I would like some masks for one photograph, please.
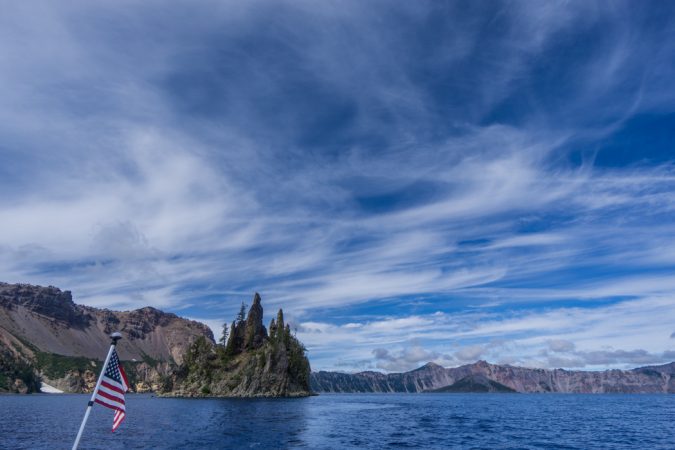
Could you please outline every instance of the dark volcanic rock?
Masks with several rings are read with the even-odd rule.
[[[260,348],[267,338],[267,331],[263,324],[263,309],[261,305],[261,300],[260,295],[256,292],[254,296],[253,303],[249,311],[246,321],[244,343],[244,348],[249,349]]]
[[[82,328],[88,325],[92,318],[77,307],[72,299],[71,291],[64,291],[52,286],[46,287],[34,286],[26,284],[14,284],[0,283],[0,307],[11,309],[22,307],[33,313],[41,315],[63,323],[68,326]]]

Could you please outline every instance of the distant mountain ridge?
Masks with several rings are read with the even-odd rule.
[[[423,392],[438,393],[515,393],[515,390],[493,380],[489,379],[483,375],[477,374],[472,374],[460,379],[452,384],[441,388],[425,391]]]
[[[170,373],[171,367],[181,364],[183,356],[191,344],[200,336],[213,343],[213,333],[206,325],[149,307],[128,311],[113,311],[74,304],[71,291],[64,291],[52,286],[46,287],[23,284],[0,283],[0,390],[21,391],[36,390],[30,386],[32,380],[27,371],[19,368],[31,364],[45,381],[66,392],[78,392],[87,391],[95,381],[94,370],[106,354],[109,344],[108,335],[113,331],[120,331],[124,338],[118,343],[118,352],[122,360],[137,362],[132,366],[139,390],[151,389],[151,384]]]
[[[675,362],[658,366],[651,366],[628,370],[609,370],[600,372],[538,369],[491,364],[481,360],[475,363],[453,368],[445,368],[437,364],[430,363],[409,372],[385,374],[371,371],[352,374],[321,371],[312,373],[310,379],[313,392],[343,392],[347,393],[366,392],[405,392],[412,393],[436,390],[450,386],[466,377],[479,376],[505,386],[517,392],[530,393],[540,392],[577,393],[675,393]]]

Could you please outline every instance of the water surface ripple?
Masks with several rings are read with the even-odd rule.
[[[111,433],[112,412],[95,405],[81,445],[81,449],[203,449],[286,448],[335,449],[355,448],[364,449],[398,448],[445,449],[675,449],[675,395],[669,395],[417,394],[326,394],[304,399],[169,399],[143,395],[128,395],[128,419],[115,434]],[[85,395],[0,395],[0,449],[67,449],[71,446],[88,400]]]

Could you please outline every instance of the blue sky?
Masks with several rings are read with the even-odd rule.
[[[267,320],[282,306],[308,349],[313,369],[402,371],[433,361],[449,367],[477,360],[532,366],[594,369],[631,367],[675,360],[675,25],[675,5],[659,1],[472,2],[296,1],[110,2],[5,2],[0,20],[0,270],[2,281],[54,285],[73,291],[76,302],[99,307],[129,309],[150,305],[219,327],[258,291],[262,294]]]

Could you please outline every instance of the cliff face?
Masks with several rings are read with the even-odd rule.
[[[488,378],[482,375],[469,375],[457,381],[451,385],[442,388],[425,391],[423,392],[444,393],[516,393],[515,390]]]
[[[350,374],[320,371],[311,374],[311,386],[315,392],[421,392],[435,390],[450,386],[467,377],[484,379],[498,383],[519,392],[602,393],[675,393],[675,363],[628,370],[610,370],[601,372],[533,369],[503,365],[495,365],[482,361],[472,364],[448,369],[432,363],[410,372],[386,374],[375,372],[365,372]]]
[[[9,373],[13,367],[27,364],[33,367],[35,374],[49,384],[67,392],[88,392],[109,346],[109,334],[113,331],[120,331],[124,338],[118,343],[118,352],[122,360],[127,361],[126,368],[138,390],[156,388],[171,373],[172,367],[183,362],[182,357],[193,342],[200,336],[213,343],[213,335],[208,326],[148,307],[132,311],[120,312],[93,308],[75,304],[69,291],[62,291],[55,287],[44,287],[21,284],[0,283],[0,356],[0,387],[0,391],[36,391],[30,385],[30,379],[23,375],[25,387],[16,385],[17,375]]]
[[[256,293],[247,318],[233,323],[227,345],[216,345],[203,339],[196,341],[186,354],[184,362],[174,376],[172,385],[167,387],[169,395],[194,397],[207,396],[242,397],[273,397],[306,396],[310,394],[309,378],[310,368],[304,347],[292,334],[288,325],[284,326],[283,313],[280,309],[276,321],[272,320],[269,336],[262,322],[263,312],[260,296]]]

